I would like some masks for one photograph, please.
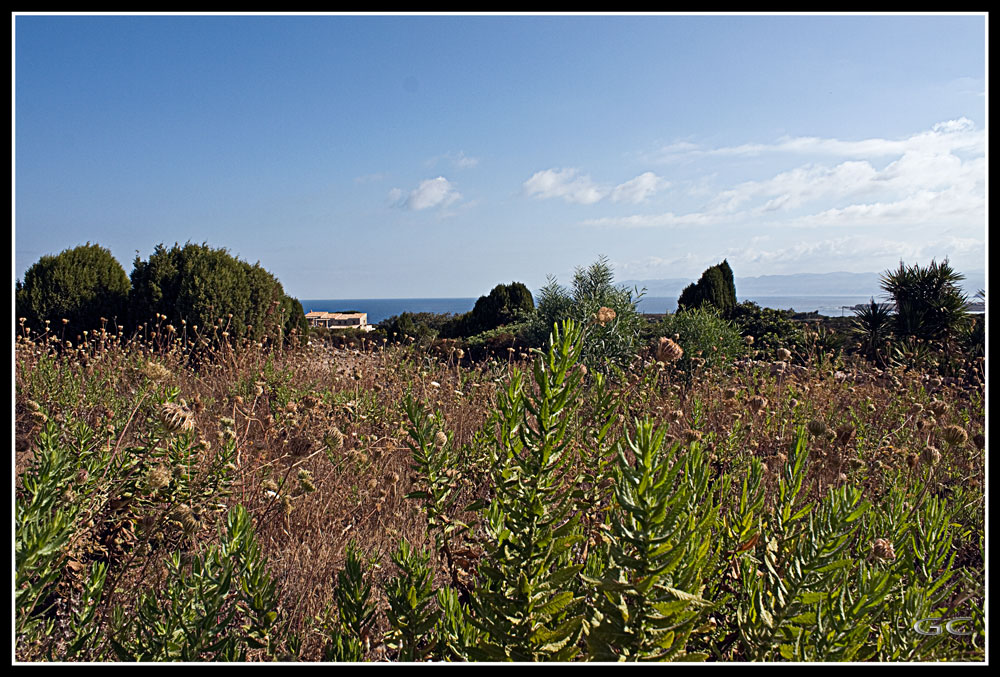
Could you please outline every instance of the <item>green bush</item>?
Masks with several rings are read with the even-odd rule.
[[[635,307],[642,293],[615,286],[613,269],[604,256],[587,268],[578,267],[575,271],[571,290],[567,290],[550,277],[548,283],[540,292],[538,305],[521,335],[526,344],[537,347],[546,345],[555,324],[570,319],[587,327],[581,360],[590,368],[605,371],[611,367],[626,367],[635,356],[635,349],[646,323]]]
[[[726,316],[744,336],[753,336],[753,348],[765,358],[774,358],[777,350],[783,348],[792,352],[794,357],[801,359],[807,353],[808,341],[801,325],[788,317],[788,312],[762,307],[752,301],[745,301],[735,306]]]
[[[46,319],[52,323],[53,329],[60,328],[63,319],[69,320],[69,329],[74,335],[82,331],[102,326],[102,319],[121,322],[126,315],[130,281],[123,268],[107,249],[89,243],[72,249],[68,249],[55,256],[43,256],[26,271],[23,283],[17,282],[15,298],[17,316],[25,318],[28,326],[34,331],[44,330]]]
[[[746,354],[747,348],[742,335],[733,323],[726,320],[714,309],[704,306],[667,315],[655,328],[655,335],[671,338],[675,336],[684,353],[678,364],[679,369],[688,370],[695,364],[693,360],[704,360],[704,366],[716,366],[726,364]]]
[[[291,335],[292,330],[303,337],[308,329],[301,304],[285,294],[279,281],[257,263],[253,265],[232,256],[226,250],[188,243],[182,247],[175,245],[169,250],[159,244],[146,262],[136,258],[131,278],[132,284],[130,303],[133,321],[137,324],[153,320],[157,314],[165,316],[165,321],[179,326],[183,320],[192,331],[196,327],[201,336],[211,336],[225,332],[231,337],[247,337],[253,340]]]
[[[376,331],[378,336],[394,343],[407,341],[410,337],[422,346],[429,346],[441,332],[444,326],[453,320],[454,316],[450,313],[410,312],[404,312],[398,315],[390,317],[380,322]]]

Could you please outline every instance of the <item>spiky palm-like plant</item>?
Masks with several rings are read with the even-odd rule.
[[[889,308],[882,304],[876,303],[873,297],[869,304],[862,306],[855,314],[853,331],[861,341],[863,354],[883,368],[886,364],[886,350],[891,337],[893,322],[892,314]]]
[[[966,277],[951,267],[947,260],[939,264],[933,261],[925,268],[918,265],[907,266],[901,262],[898,269],[886,271],[881,277],[881,286],[894,301],[896,306],[895,332],[901,336],[910,336],[927,340],[947,339],[958,332],[967,321],[966,305],[967,297],[958,285]]]

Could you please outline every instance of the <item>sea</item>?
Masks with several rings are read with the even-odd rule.
[[[462,314],[474,308],[477,297],[463,298],[422,298],[301,300],[305,312],[316,311],[336,312],[355,311],[367,313],[369,324],[375,324],[403,312],[421,312]],[[821,315],[833,317],[852,316],[854,305],[867,303],[871,300],[871,296],[780,296],[738,297],[739,301],[751,300],[764,307],[801,312],[816,312]],[[655,314],[675,312],[677,305],[677,297],[642,297],[637,305],[639,312]]]

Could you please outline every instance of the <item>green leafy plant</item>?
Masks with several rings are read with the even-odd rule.
[[[581,372],[573,369],[579,359],[583,341],[582,328],[570,320],[554,330],[548,352],[535,358],[533,371],[537,394],[530,392],[519,371],[515,370],[497,405],[500,424],[494,479],[495,497],[485,512],[485,523],[488,538],[475,593],[470,600],[471,622],[486,634],[471,656],[492,660],[568,660],[578,653],[576,643],[582,628],[583,614],[572,610],[583,599],[575,590],[581,565],[570,562],[571,548],[582,539],[577,530],[579,515],[573,513],[572,488],[564,473],[571,458],[567,448],[573,438],[573,423]]]
[[[387,616],[392,629],[387,643],[390,648],[398,652],[398,660],[409,662],[424,660],[435,650],[436,641],[432,633],[442,613],[436,606],[431,570],[428,565],[430,554],[414,552],[404,539],[392,556],[392,560],[401,573],[386,585],[386,594],[389,606]]]
[[[601,579],[589,579],[602,592],[593,626],[586,639],[592,660],[660,660],[705,658],[705,654],[687,653],[685,649],[688,637],[698,624],[701,611],[710,604],[702,596],[702,578],[711,550],[715,511],[710,500],[706,502],[709,475],[707,464],[697,441],[685,450],[679,443],[664,449],[665,429],[655,429],[651,421],[636,423],[635,437],[619,442],[615,492],[615,510],[610,517],[610,561]]]

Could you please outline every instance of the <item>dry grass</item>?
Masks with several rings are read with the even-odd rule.
[[[54,332],[38,337],[19,336],[16,347],[15,472],[19,478],[29,462],[43,418],[86,421],[97,433],[94,443],[121,455],[144,444],[147,423],[167,388],[175,388],[191,412],[196,435],[215,451],[229,435],[237,442],[232,492],[222,503],[247,507],[280,594],[288,631],[303,637],[302,660],[320,660],[324,638],[313,632],[313,620],[331,605],[334,573],[342,566],[347,542],[354,539],[373,562],[376,583],[394,573],[388,555],[403,538],[418,547],[433,547],[419,504],[404,497],[414,488],[402,400],[409,393],[441,413],[457,448],[470,447],[495,408],[498,386],[521,356],[485,364],[457,364],[453,352],[440,355],[412,346],[370,342],[343,349],[318,344],[284,349],[244,341],[213,348],[193,332],[153,325],[131,340],[111,330],[73,338]],[[672,436],[698,435],[711,454],[716,475],[744,473],[752,457],[762,458],[771,474],[778,472],[798,429],[812,421],[822,422],[828,432],[813,436],[806,488],[814,498],[845,482],[863,487],[867,498],[877,502],[900,477],[916,472],[913,457],[932,444],[944,454],[934,491],[945,496],[956,484],[982,485],[985,453],[975,445],[986,429],[982,389],[945,385],[916,373],[876,372],[863,363],[819,371],[810,365],[778,371],[747,363],[729,369],[697,372],[692,378],[638,357],[634,369],[612,385],[620,416],[611,435],[622,433],[636,417],[650,416],[667,426]],[[74,558],[107,561],[116,586],[114,602],[127,606],[164,576],[161,561],[172,548],[195,552],[215,537],[214,515],[205,515],[195,531],[142,550],[141,515],[125,510],[115,519],[74,538]],[[466,500],[483,494],[482,475],[469,468],[460,491]],[[957,445],[941,440],[942,430],[957,425],[968,438]],[[983,565],[969,548],[962,555],[971,569]],[[432,562],[440,583],[448,579],[438,555]],[[370,648],[369,659],[388,658],[378,641]],[[30,647],[18,647],[18,657],[31,661]],[[298,478],[306,470],[311,492]]]

